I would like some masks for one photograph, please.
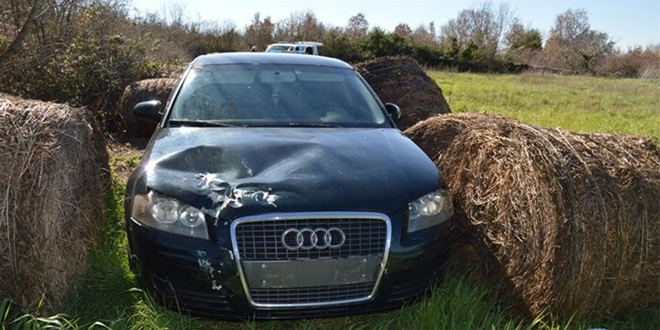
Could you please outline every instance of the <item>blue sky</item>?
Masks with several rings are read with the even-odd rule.
[[[183,8],[186,18],[192,21],[203,20],[221,23],[232,22],[241,29],[250,23],[255,13],[259,12],[262,18],[270,16],[274,23],[288,18],[293,13],[311,10],[321,22],[333,26],[346,26],[350,17],[360,13],[364,14],[371,28],[377,26],[391,32],[398,23],[406,23],[413,29],[421,24],[435,23],[437,30],[451,19],[456,18],[461,10],[477,6],[486,1],[442,0],[302,0],[177,0],[132,0],[132,13],[156,12],[161,15],[174,6]],[[660,0],[509,0],[501,2],[508,4],[521,20],[523,24],[540,30],[544,37],[548,35],[558,15],[569,9],[583,9],[587,11],[592,29],[607,33],[617,46],[623,50],[635,45],[646,47],[652,44],[660,44]],[[495,8],[501,1],[490,1]]]

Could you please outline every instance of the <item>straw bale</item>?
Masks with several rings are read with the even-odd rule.
[[[408,129],[405,133],[420,145],[442,171],[453,195],[456,209],[457,232],[461,238],[453,258],[459,264],[465,260],[480,261],[463,267],[475,269],[480,278],[496,290],[524,316],[533,316],[547,310],[568,318],[575,313],[608,317],[625,315],[629,312],[660,305],[660,151],[656,142],[648,138],[611,134],[577,134],[558,129],[535,127],[505,117],[483,114],[450,114],[431,118]]]
[[[137,118],[133,115],[133,107],[139,102],[151,100],[160,100],[164,106],[176,82],[176,78],[154,78],[135,82],[127,86],[124,90],[119,102],[119,107],[117,111],[123,129],[128,136],[135,137],[150,137],[154,131],[157,124],[154,122]]]
[[[396,124],[401,130],[405,130],[416,123],[436,114],[443,114],[451,112],[449,105],[445,99],[442,90],[433,79],[429,77],[414,59],[407,57],[384,57],[373,60],[356,64],[355,68],[367,81],[383,101],[397,104],[402,109],[402,117]]]
[[[11,298],[29,311],[43,297],[44,303],[39,312],[48,313],[62,308],[65,295],[85,269],[86,252],[99,237],[104,223],[104,193],[108,178],[108,159],[103,137],[90,112],[82,108],[73,108],[66,105],[27,100],[0,94],[0,188],[2,192],[0,203],[0,296]]]

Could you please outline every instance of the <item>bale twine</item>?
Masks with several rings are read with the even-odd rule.
[[[108,159],[103,137],[90,113],[81,108],[73,108],[66,105],[20,99],[0,94],[0,188],[2,192],[0,203],[0,296],[11,298],[29,311],[44,297],[44,303],[40,309],[40,313],[49,313],[62,307],[66,293],[76,282],[85,269],[86,252],[99,237],[104,223],[104,195],[108,177]]]
[[[471,260],[480,262],[464,267],[475,267],[482,280],[493,287],[524,316],[534,316],[547,310],[565,318],[577,314],[604,316],[619,316],[660,303],[660,151],[656,142],[647,138],[609,134],[577,134],[557,129],[548,129],[530,126],[508,118],[493,115],[468,113],[437,116],[411,127],[405,133],[420,145],[442,170],[454,198],[458,231],[463,237],[454,256],[455,261]]]
[[[414,59],[407,57],[385,57],[361,63],[355,65],[356,70],[365,78],[383,102],[389,102],[397,104],[402,110],[402,117],[396,124],[401,130],[405,130],[416,123],[436,114],[451,113],[450,108],[444,97],[441,89],[434,80],[430,78]]]
[[[117,111],[118,117],[123,129],[128,136],[135,137],[147,137],[151,136],[155,129],[157,123],[135,117],[133,113],[133,107],[139,102],[151,100],[160,100],[164,106],[176,82],[176,78],[155,78],[153,79],[148,79],[135,82],[127,86],[124,90],[119,102],[119,108]]]

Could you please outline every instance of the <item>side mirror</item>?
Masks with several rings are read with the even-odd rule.
[[[148,120],[157,122],[161,120],[163,116],[163,113],[161,107],[161,101],[155,100],[147,101],[137,103],[133,108],[133,112],[136,117]]]
[[[400,119],[401,117],[401,110],[398,105],[397,105],[393,103],[386,103],[385,106],[387,112],[392,119],[395,120],[395,121]]]

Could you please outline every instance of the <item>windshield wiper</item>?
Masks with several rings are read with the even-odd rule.
[[[238,125],[234,125],[215,121],[211,121],[189,120],[170,120],[169,122],[168,120],[168,125],[188,126],[197,127],[235,127]]]

